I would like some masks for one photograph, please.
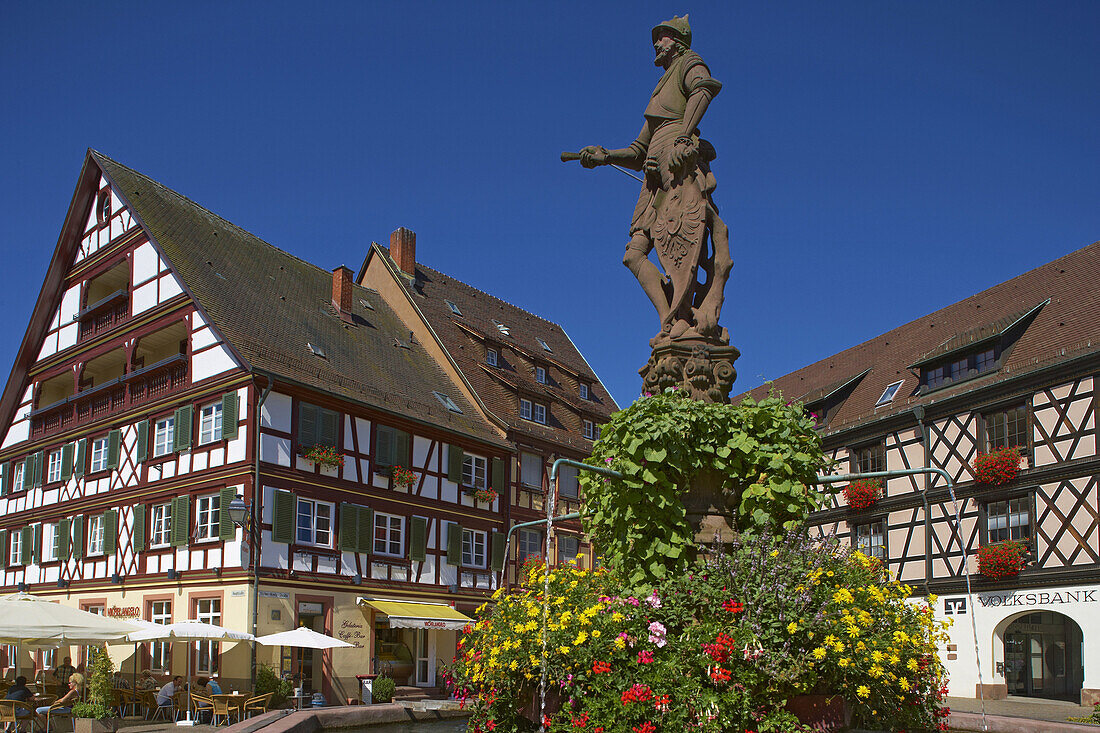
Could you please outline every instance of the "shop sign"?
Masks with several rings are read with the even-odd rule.
[[[983,607],[1022,606],[1050,605],[1084,603],[1096,603],[1100,601],[1097,595],[1100,591],[1095,590],[1066,590],[1050,592],[1011,593],[999,594],[979,594],[978,598]]]
[[[323,604],[312,602],[300,602],[298,608],[300,614],[313,615],[318,615],[323,613]]]
[[[342,621],[340,629],[336,632],[336,637],[358,648],[364,648],[366,641],[366,636],[363,631],[363,624],[346,619]]]
[[[964,615],[967,613],[966,602],[967,600],[964,596],[959,598],[947,598],[943,599],[945,615]]]
[[[424,628],[429,629],[445,629],[448,627],[448,623],[443,621],[437,621],[428,619],[424,621]]]
[[[110,617],[119,618],[139,618],[141,614],[139,607],[135,606],[122,607],[118,606],[112,606],[107,608],[106,614]]]
[[[247,595],[247,591],[243,590],[232,590],[230,595],[233,597],[243,597]]]
[[[258,592],[258,596],[261,597],[281,599],[289,599],[289,592],[277,592],[260,590]]]

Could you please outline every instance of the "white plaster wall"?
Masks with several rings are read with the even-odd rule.
[[[289,467],[291,455],[291,441],[288,439],[266,434],[261,434],[260,443],[260,460],[265,462],[272,463],[282,466]]]
[[[291,429],[292,399],[290,396],[272,391],[268,395],[261,408],[261,426],[289,433]]]
[[[196,383],[231,370],[238,368],[236,361],[224,346],[218,346],[192,356],[192,382]]]
[[[131,310],[133,315],[137,315],[154,307],[157,303],[157,284],[155,280],[134,289],[131,298]]]
[[[137,286],[145,283],[157,275],[159,271],[159,258],[152,244],[146,242],[135,249],[133,259],[133,285]]]

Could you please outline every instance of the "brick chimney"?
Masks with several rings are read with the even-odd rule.
[[[416,244],[416,233],[404,227],[400,227],[391,234],[390,241],[390,250],[392,258],[400,269],[410,276],[415,275],[416,258],[415,254]]]
[[[352,286],[353,282],[353,272],[347,267],[342,265],[333,270],[332,289],[332,303],[339,313],[342,319],[350,319],[352,310],[353,296]]]

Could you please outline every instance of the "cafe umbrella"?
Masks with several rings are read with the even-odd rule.
[[[262,645],[323,650],[335,648],[347,648],[354,647],[354,645],[340,639],[320,633],[308,628],[300,626],[293,630],[257,637],[256,642]]]
[[[157,629],[148,629],[136,631],[128,635],[127,640],[132,642],[149,641],[231,641],[251,641],[256,638],[250,633],[236,631],[219,626],[194,620],[164,625]],[[190,716],[191,712],[190,685],[188,685],[188,702],[185,720],[177,721],[177,725],[195,725]],[[190,680],[191,672],[191,654],[187,653],[187,679]]]

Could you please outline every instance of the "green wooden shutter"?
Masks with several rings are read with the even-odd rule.
[[[42,523],[33,525],[31,548],[31,558],[33,563],[36,564],[40,563],[41,559],[42,527]]]
[[[119,465],[121,434],[121,430],[115,429],[109,432],[108,436],[107,459],[106,469],[110,470],[117,469]]]
[[[238,437],[238,428],[239,412],[238,405],[239,399],[236,391],[232,391],[225,394],[222,399],[222,439],[234,439]]]
[[[351,552],[357,552],[359,547],[358,530],[358,507],[348,503],[341,503],[339,509],[340,513],[339,522],[339,549]]]
[[[275,490],[273,500],[272,541],[290,545],[294,540],[294,536],[296,509],[296,497],[292,492],[281,490]]]
[[[58,561],[65,562],[68,560],[71,544],[71,526],[70,519],[66,518],[59,520],[57,530],[58,556]]]
[[[133,507],[133,518],[132,539],[134,552],[137,553],[143,552],[146,548],[146,507],[143,505],[137,505]]]
[[[30,565],[34,555],[31,550],[31,547],[34,543],[34,530],[30,527],[23,527],[20,531],[24,537],[19,547],[19,565]]]
[[[62,481],[67,481],[71,479],[73,475],[74,463],[74,443],[67,443],[62,447],[61,458],[61,475]]]
[[[12,472],[11,461],[0,464],[0,495],[6,495],[10,493],[12,480]]]
[[[374,509],[367,507],[358,507],[358,528],[359,552],[368,554],[373,551],[374,524]]]
[[[80,439],[77,443],[76,455],[74,467],[74,475],[78,477],[84,476],[87,462],[86,458],[87,448],[87,438]]]
[[[462,541],[463,528],[457,523],[449,523],[447,537],[447,551],[446,562],[457,567],[461,564]]]
[[[393,458],[397,465],[406,467],[410,467],[411,463],[411,437],[409,433],[399,430],[395,430],[395,438]]]
[[[339,449],[338,440],[340,413],[334,411],[321,409],[319,412],[318,435],[318,442],[323,445],[333,447]]]
[[[72,535],[72,559],[77,560],[83,558],[84,554],[85,541],[84,534],[84,516],[74,516],[71,521]]]
[[[225,541],[236,539],[236,527],[230,516],[228,509],[230,504],[236,497],[236,488],[230,487],[221,489],[219,497],[219,539]]]
[[[150,425],[149,421],[143,421],[138,424],[137,429],[136,462],[140,463],[144,461],[148,458],[148,445],[149,429]]]
[[[43,485],[43,480],[45,457],[44,451],[40,451],[35,454],[35,465],[34,486],[39,487]]]
[[[491,569],[498,572],[503,570],[505,562],[506,552],[506,534],[502,532],[496,532],[492,534],[492,546]]]
[[[497,458],[492,458],[492,483],[491,487],[502,497],[506,496],[508,489],[508,483],[506,473],[507,465],[504,459]]]
[[[312,447],[318,443],[318,407],[305,403],[299,403],[298,438],[299,448],[304,451]]]
[[[10,552],[7,544],[9,532],[5,529],[0,530],[0,553],[2,553],[2,557],[0,557],[0,567],[7,567],[9,562]]]
[[[462,480],[464,457],[464,451],[458,446],[453,444],[449,446],[448,457],[448,470],[447,479],[457,484],[461,484]]]
[[[413,561],[423,562],[426,558],[427,540],[427,519],[415,516],[410,519],[410,527],[409,558]]]
[[[118,528],[118,512],[115,510],[108,510],[103,515],[104,539],[104,554],[111,557],[117,550]]]
[[[32,489],[34,482],[34,469],[35,453],[27,456],[24,462],[24,468],[22,485],[22,489],[27,490]]]
[[[190,449],[192,444],[193,410],[192,406],[189,405],[176,409],[174,419],[174,434],[173,451],[182,451]]]
[[[178,547],[185,547],[189,545],[190,535],[190,496],[180,496],[173,499],[171,510],[170,545]]]
[[[375,453],[374,457],[375,469],[383,468],[387,468],[393,465],[393,457],[394,429],[387,426],[383,426],[379,425],[376,430]]]

